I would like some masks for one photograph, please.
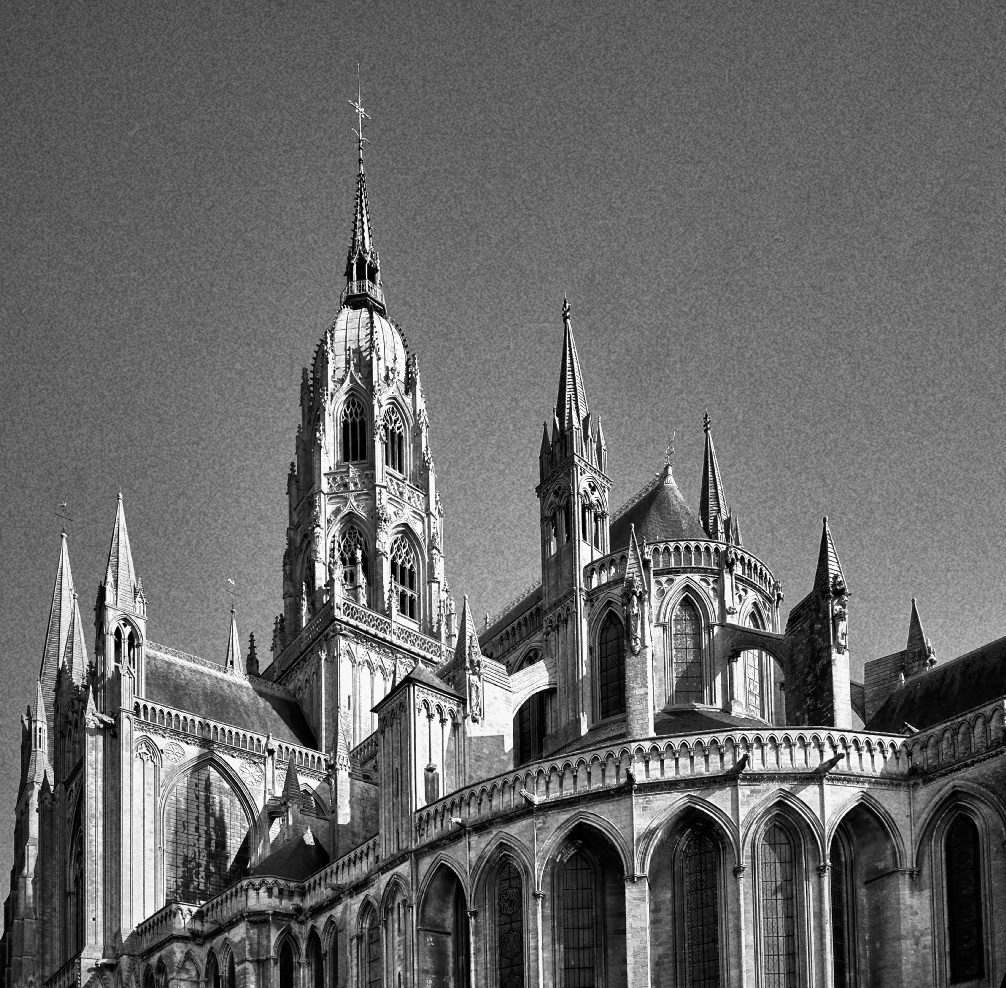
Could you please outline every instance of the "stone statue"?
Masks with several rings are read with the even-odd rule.
[[[473,722],[481,721],[483,714],[484,673],[483,659],[476,639],[472,638],[469,642],[468,653],[468,665],[467,676],[469,713]]]

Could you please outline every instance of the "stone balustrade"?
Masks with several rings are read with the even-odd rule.
[[[80,976],[81,960],[79,956],[75,956],[65,963],[52,975],[45,981],[45,988],[77,988],[80,983]]]

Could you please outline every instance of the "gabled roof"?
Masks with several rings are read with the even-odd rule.
[[[1006,696],[1006,638],[1001,638],[952,660],[938,664],[931,669],[909,680],[893,692],[868,722],[867,730],[901,734],[906,724],[921,730],[950,719],[970,710]]]
[[[271,734],[278,740],[310,748],[316,748],[315,738],[296,700],[280,693],[275,688],[261,680],[249,680],[244,677],[226,673],[222,667],[200,660],[192,661],[159,650],[157,645],[148,642],[146,653],[146,685],[144,698],[178,711],[191,713],[263,735]]]
[[[330,857],[326,850],[315,838],[310,828],[289,840],[273,851],[252,870],[254,875],[276,877],[294,881],[303,881],[330,863]]]
[[[687,505],[674,479],[671,468],[668,464],[663,470],[616,514],[610,526],[610,546],[612,551],[629,546],[631,528],[635,528],[637,536],[651,543],[659,540],[708,539],[706,533]]]

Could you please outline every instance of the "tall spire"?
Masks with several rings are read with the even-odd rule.
[[[57,670],[65,651],[70,630],[74,606],[74,590],[68,554],[67,537],[65,531],[61,536],[60,555],[54,587],[39,677],[48,724],[51,729]]]
[[[71,620],[62,661],[73,683],[79,685],[83,683],[87,674],[88,660],[86,645],[84,638],[84,630],[79,608],[78,594],[74,591],[72,595],[73,599],[71,616]]]
[[[469,653],[470,643],[474,642],[475,648],[481,653],[477,630],[470,608],[468,595],[465,594],[461,616],[458,629],[458,635],[455,653],[456,662],[460,663],[459,668],[463,670]]]
[[[935,651],[930,641],[925,635],[918,609],[916,599],[912,598],[910,619],[906,650],[905,669],[905,676],[909,677],[925,670],[936,663]]]
[[[225,669],[230,672],[244,671],[242,664],[241,649],[236,620],[236,608],[232,605],[230,612],[230,625],[229,636],[225,661]]]
[[[358,124],[354,131],[357,136],[358,154],[358,171],[351,238],[347,259],[346,272],[347,285],[342,297],[342,303],[355,307],[374,304],[384,311],[384,294],[381,286],[379,253],[374,245],[364,164],[364,144],[369,142],[363,135],[364,121],[371,118],[362,105],[362,95],[358,84],[357,100],[349,102],[356,112]]]
[[[824,515],[821,543],[817,568],[815,578],[815,589],[830,590],[834,584],[835,576],[839,577],[844,587],[845,583],[844,571],[835,548],[827,517]]]
[[[707,412],[703,417],[703,425],[705,436],[705,450],[699,509],[699,520],[710,538],[719,539],[725,536],[725,521],[728,511],[718,462],[711,432],[711,420]]]
[[[106,594],[105,599],[106,603],[123,610],[140,612],[142,608],[138,599],[141,594],[141,588],[136,576],[126,524],[122,495],[120,491],[118,498],[116,518],[112,534],[104,583]]]
[[[556,414],[561,432],[565,431],[571,426],[581,428],[588,413],[588,406],[570,320],[571,309],[568,300],[564,294],[562,314],[564,326],[564,341],[556,406]]]

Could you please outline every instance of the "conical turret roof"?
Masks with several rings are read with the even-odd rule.
[[[818,590],[829,590],[836,575],[840,577],[843,584],[846,582],[843,569],[835,547],[827,516],[824,515],[821,542],[814,586]]]
[[[231,672],[245,672],[242,662],[241,649],[236,620],[236,609],[232,606],[230,612],[230,624],[228,642],[225,660],[225,668]]]
[[[633,526],[637,534],[648,541],[692,539],[705,540],[706,534],[685,501],[674,479],[671,467],[668,463],[655,478],[615,514],[610,527],[610,546],[613,551],[628,545]]]

